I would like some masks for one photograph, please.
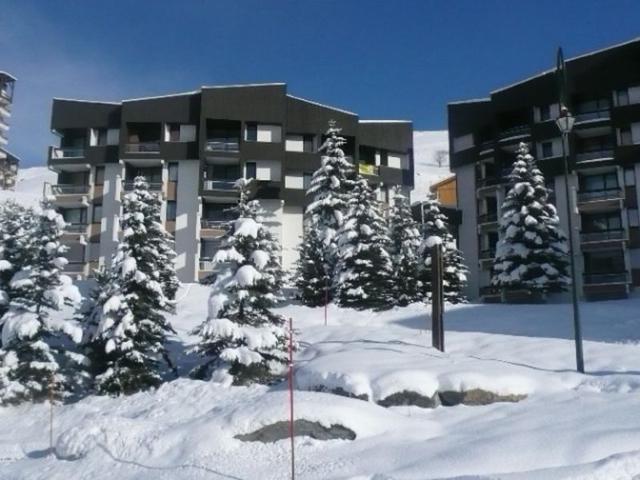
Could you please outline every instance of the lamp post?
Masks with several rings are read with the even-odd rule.
[[[557,75],[559,91],[560,109],[560,114],[556,122],[562,136],[562,148],[564,167],[564,178],[566,201],[566,211],[568,226],[568,235],[571,273],[572,281],[571,286],[572,292],[573,316],[577,371],[584,374],[584,365],[580,316],[577,290],[573,235],[571,199],[569,188],[568,143],[568,137],[575,123],[575,119],[568,110],[566,98],[567,94],[565,65],[562,51],[559,47],[557,58]]]

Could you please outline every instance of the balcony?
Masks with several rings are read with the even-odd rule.
[[[486,261],[492,261],[495,257],[496,252],[495,248],[491,248],[489,249],[481,250],[479,253],[479,259],[481,262]]]
[[[358,172],[362,175],[369,175],[374,176],[379,174],[379,167],[376,165],[362,163],[358,163]]]
[[[233,220],[227,219],[201,219],[201,229],[214,229],[219,230],[223,229]]]
[[[498,215],[497,212],[489,212],[491,213],[486,213],[478,215],[477,221],[478,225],[497,223],[498,219]]]
[[[589,122],[610,120],[610,109],[603,109],[601,110],[579,113],[575,115],[575,124],[578,125],[582,123]]]
[[[85,262],[74,261],[70,261],[66,264],[64,268],[64,272],[68,274],[75,274],[80,275],[84,273],[85,263]]]
[[[156,154],[160,152],[160,142],[140,142],[138,143],[130,143],[126,144],[125,149],[126,153]]]
[[[600,242],[621,241],[625,239],[625,229],[608,230],[593,232],[580,232],[580,238],[582,243],[595,243]]]
[[[50,154],[50,159],[59,159],[82,158],[85,156],[85,152],[84,148],[72,147],[51,147]]]
[[[585,272],[583,275],[583,281],[584,285],[603,285],[620,284],[624,284],[628,283],[628,272],[624,272],[610,273],[591,273]]]
[[[240,138],[212,138],[206,140],[205,147],[205,152],[226,152],[235,153],[239,152],[240,146]]]
[[[85,195],[89,193],[90,186],[86,184],[59,184],[55,185],[52,185],[51,188],[52,193],[57,196],[64,195]]]
[[[236,180],[203,180],[203,190],[210,191],[218,190],[227,191],[237,191],[236,184]]]
[[[593,161],[597,160],[610,159],[614,158],[614,153],[613,149],[603,149],[601,150],[592,151],[586,152],[580,152],[576,153],[576,161],[577,163]]]
[[[85,223],[66,223],[62,231],[66,234],[85,234],[87,230],[88,225]]]
[[[600,202],[603,201],[620,200],[624,198],[623,191],[621,188],[617,187],[616,188],[588,191],[579,191],[577,195],[578,203]]]
[[[163,182],[154,182],[152,183],[148,183],[149,189],[151,191],[162,191],[163,186]],[[128,179],[124,181],[123,187],[124,191],[133,191],[134,189],[134,181]]]
[[[530,136],[531,132],[530,126],[526,124],[511,127],[501,131],[498,136],[500,141],[507,141],[507,140]]]
[[[205,272],[212,272],[215,268],[218,262],[214,262],[213,259],[205,258],[206,259],[201,259],[199,262],[199,270]]]

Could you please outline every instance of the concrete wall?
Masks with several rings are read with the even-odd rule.
[[[580,217],[577,211],[576,200],[577,202],[578,180],[578,176],[572,173],[569,177],[569,186],[570,200],[572,207],[573,242],[576,270],[576,282],[579,294],[582,292],[582,273],[584,270],[584,264],[580,246]],[[566,210],[566,191],[565,187],[564,176],[555,176],[555,191],[556,205],[561,227],[568,238],[569,232]]]
[[[177,190],[175,243],[176,255],[176,273],[181,282],[192,282],[197,280],[198,266],[199,228],[200,214],[200,199],[197,194],[197,188],[200,176],[200,160],[180,160],[179,164]]]
[[[283,206],[283,213],[282,236],[282,263],[285,270],[294,271],[299,255],[297,250],[302,240],[303,234],[303,207],[299,206]]]
[[[478,242],[476,205],[475,184],[475,165],[469,164],[456,168],[458,208],[462,211],[462,222],[459,229],[459,246],[464,256],[466,265],[469,269],[468,283],[464,293],[471,299],[478,299],[479,290]]]
[[[122,181],[124,174],[124,170],[122,162],[115,164],[105,164],[105,174],[103,190],[103,217],[101,221],[99,262],[102,265],[110,266],[112,256],[116,251],[119,239],[119,221],[121,210],[121,199]]]

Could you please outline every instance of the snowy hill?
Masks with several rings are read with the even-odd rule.
[[[0,190],[0,201],[11,199],[25,206],[33,206],[37,205],[42,196],[45,182],[52,183],[56,183],[56,174],[46,167],[29,167],[31,168],[20,169],[18,173],[18,179],[16,185],[15,191],[6,191]]]
[[[445,129],[444,131],[414,131],[414,139],[415,187],[411,195],[411,201],[414,202],[426,198],[429,191],[429,186],[444,178],[450,176],[448,152],[449,148],[448,137],[448,133]],[[440,155],[444,158],[442,165],[438,165],[437,160]]]
[[[640,299],[589,304],[584,313],[586,376],[575,373],[568,305],[460,305],[446,308],[446,354],[431,349],[425,307],[418,304],[385,312],[360,312],[329,307],[328,326],[324,325],[323,308],[312,309],[295,305],[283,307],[280,312],[293,319],[297,338],[295,416],[328,428],[339,424],[353,433],[356,439],[317,440],[307,437],[296,438],[297,473],[304,480],[386,480],[447,478],[506,479],[631,479],[640,476],[640,318]],[[179,292],[178,312],[171,320],[177,333],[171,340],[171,355],[178,361],[181,378],[164,385],[158,390],[121,398],[92,397],[71,405],[55,406],[53,419],[55,455],[47,455],[49,410],[47,405],[0,408],[0,478],[23,479],[107,478],[134,479],[243,479],[280,480],[288,477],[289,440],[271,443],[247,442],[235,438],[288,418],[287,385],[232,387],[185,378],[195,359],[187,351],[196,339],[189,333],[205,318],[209,288],[190,284]],[[482,395],[463,401],[463,392],[485,391],[484,400],[511,400],[479,405]],[[433,405],[384,407],[396,403],[433,400]],[[442,407],[440,399],[464,405]]]

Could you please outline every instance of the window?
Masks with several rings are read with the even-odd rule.
[[[168,180],[171,182],[177,182],[178,180],[178,163],[173,162],[168,164]]]
[[[308,134],[288,134],[286,138],[285,147],[286,151],[298,152],[313,153],[315,149],[314,148],[314,135]]]
[[[92,218],[92,223],[100,223],[102,218],[102,205],[100,204],[95,204],[93,205]]]
[[[580,190],[587,192],[618,189],[618,178],[616,172],[610,172],[605,174],[584,176],[580,178]]]
[[[245,140],[248,141],[257,141],[257,123],[247,123],[246,125],[245,136]]]
[[[624,88],[626,89],[621,89],[616,91],[617,105],[620,106],[624,106],[629,105],[629,94],[628,89]]]
[[[306,172],[304,173],[303,174],[303,188],[306,190],[310,187],[313,173]]]
[[[620,145],[629,145],[633,144],[633,141],[631,127],[621,127],[619,130],[619,134],[620,138],[619,139]]]
[[[101,128],[90,128],[90,146],[103,146],[107,145],[107,129]]]
[[[629,227],[639,227],[640,225],[640,220],[639,213],[638,209],[628,209],[627,212],[628,213],[628,217]]]
[[[116,128],[117,129],[108,129],[107,132],[107,145],[118,145],[119,143],[120,130]]]
[[[180,123],[166,123],[165,126],[165,141],[170,142],[180,142]]]
[[[248,179],[255,179],[257,176],[257,167],[256,162],[246,162],[245,167],[245,178]]]
[[[69,224],[82,224],[86,223],[86,208],[70,208],[66,209],[63,209],[61,213],[65,222]]]
[[[542,150],[542,157],[544,158],[548,158],[553,156],[553,142],[549,141],[548,142],[544,142],[541,144]]]
[[[241,170],[239,165],[211,165],[207,167],[206,178],[210,180],[225,180],[234,181],[241,177],[242,177]]]
[[[177,212],[177,202],[175,201],[167,201],[166,210],[166,220],[169,221],[174,221],[176,220]]]
[[[617,213],[607,213],[603,214],[582,215],[582,230],[585,232],[598,232],[614,230],[620,230],[622,226],[620,215]]]
[[[626,168],[624,171],[624,182],[625,186],[634,186],[635,184],[635,173],[634,168]]]
[[[104,185],[105,170],[105,166],[99,166],[95,168],[95,178],[94,183],[96,186],[100,186]]]
[[[540,107],[540,121],[546,121],[551,119],[551,110],[550,105],[544,105]]]
[[[625,264],[623,252],[621,251],[605,251],[601,252],[597,251],[584,253],[585,272],[593,274],[606,274],[624,272],[625,270]]]
[[[222,241],[215,239],[217,240],[201,240],[200,259],[212,259],[220,247]]]

